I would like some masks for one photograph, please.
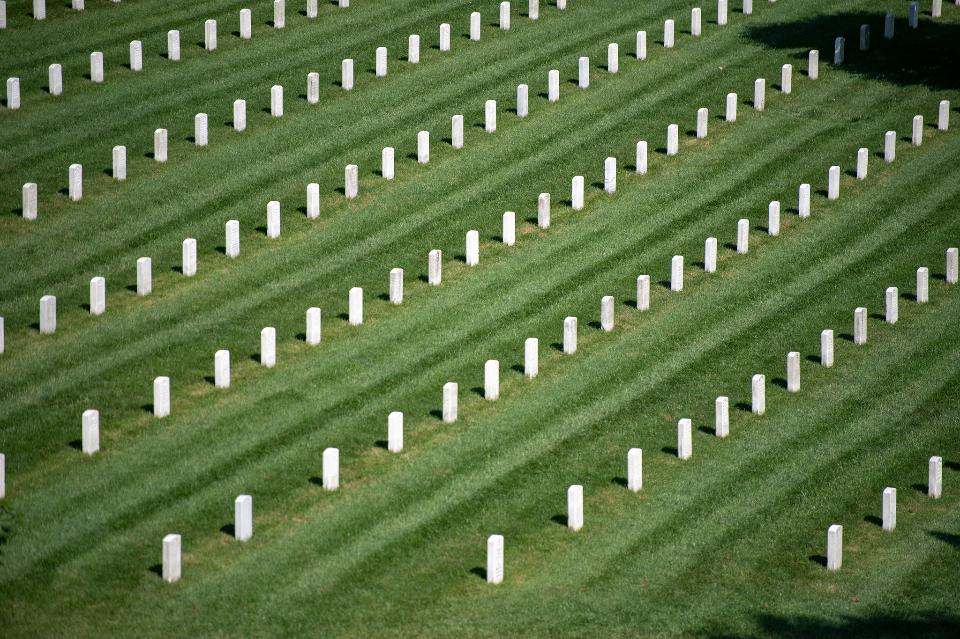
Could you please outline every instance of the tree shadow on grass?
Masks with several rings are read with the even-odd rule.
[[[923,637],[927,639],[943,639],[960,636],[960,616],[934,611],[910,611],[902,616],[872,613],[861,615],[846,615],[814,616],[810,615],[796,616],[777,615],[765,613],[757,615],[754,620],[755,629],[741,634],[727,632],[716,632],[705,636],[715,639],[722,637],[729,639],[738,639],[744,637],[816,637],[820,639],[834,639],[858,637],[870,637],[876,639],[886,639],[896,637]],[[814,555],[821,560],[826,563],[825,557]]]
[[[777,49],[803,49],[796,57],[805,60],[809,49],[820,49],[823,63],[831,61],[835,36],[845,36],[847,40],[845,62],[839,68],[846,72],[902,86],[922,85],[935,90],[960,88],[960,75],[956,71],[960,58],[960,25],[924,20],[919,29],[908,29],[905,19],[897,18],[894,40],[883,39],[884,12],[849,11],[823,14],[796,21],[752,26],[745,29],[745,35],[765,46]],[[870,51],[858,52],[856,45],[861,24],[870,24],[872,34]]]

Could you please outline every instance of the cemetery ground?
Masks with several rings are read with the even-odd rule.
[[[300,1],[287,0],[285,28],[274,29],[272,3],[259,0],[88,1],[83,13],[49,0],[44,21],[32,20],[30,1],[9,0],[0,41],[0,78],[20,78],[21,108],[0,107],[0,450],[5,460],[5,495],[0,501],[0,636],[845,636],[956,637],[960,632],[960,286],[948,282],[944,253],[960,243],[960,9],[946,1],[938,18],[924,0],[915,30],[901,0],[754,0],[752,16],[731,0],[728,25],[716,25],[716,2],[596,0],[543,1],[533,21],[525,1],[513,1],[510,31],[501,30],[494,0],[353,0],[347,9],[322,0],[312,20]],[[173,584],[161,579],[161,540],[170,532],[182,535],[182,577]],[[487,584],[487,537],[504,535],[503,583]],[[252,495],[253,536],[234,539],[234,499]],[[81,414],[98,409],[100,451],[82,454]],[[843,568],[827,571],[827,527],[843,525]],[[583,485],[583,529],[567,527],[567,488]],[[56,332],[40,334],[37,305],[44,294],[57,297]],[[881,528],[881,494],[887,486],[898,488],[897,528]],[[643,488],[627,490],[627,450],[643,448]],[[322,454],[339,448],[339,488],[323,490]],[[170,377],[170,416],[154,417],[153,382]],[[441,388],[459,383],[458,420],[441,421]],[[403,451],[387,451],[387,415],[404,413]],[[730,436],[714,436],[714,401],[730,397]],[[766,414],[751,414],[751,376],[766,374]],[[484,362],[500,361],[499,399],[484,399]],[[230,388],[214,386],[214,352],[231,352]],[[928,497],[928,459],[943,457],[943,496]],[[692,458],[677,459],[677,422],[692,419]],[[524,339],[539,338],[539,375],[524,377]],[[106,279],[106,312],[90,314],[90,278]],[[180,252],[184,238],[197,239],[197,274],[184,276]],[[276,366],[261,365],[262,328],[276,328]],[[38,184],[38,219],[23,220],[22,186]],[[348,323],[348,290],[363,287],[363,325]],[[322,341],[308,345],[304,313],[322,308]],[[578,351],[562,353],[563,320],[578,317]],[[820,332],[836,331],[834,367],[820,365]],[[137,259],[152,259],[152,292],[137,295]],[[800,352],[801,390],[787,392],[786,357]],[[427,254],[442,249],[442,285],[427,284]],[[884,322],[885,289],[899,287],[899,321]],[[68,166],[83,165],[83,197],[68,198]],[[389,301],[389,270],[406,274],[402,305]],[[226,221],[240,221],[240,254],[227,257]],[[704,239],[718,238],[717,273],[704,273]],[[63,95],[49,95],[47,72],[51,63],[63,64]],[[670,291],[671,257],[685,256],[683,291]],[[267,202],[281,204],[281,234],[267,238]],[[617,157],[617,192],[603,192],[604,159]],[[600,329],[600,298],[614,296],[614,330]],[[126,181],[114,180],[111,149],[126,145]],[[856,307],[867,307],[868,341],[853,343]],[[466,265],[465,233],[479,230],[479,265]],[[782,202],[781,235],[768,236],[768,202]],[[359,166],[359,197],[344,195],[344,166]],[[650,274],[650,309],[638,312],[636,279]],[[516,211],[516,245],[503,244],[501,215]],[[585,176],[585,207],[571,210],[571,178]],[[737,221],[750,219],[749,253],[735,252]],[[320,217],[306,216],[308,183],[320,184]],[[916,270],[929,267],[929,303],[916,300]],[[550,227],[537,226],[537,197],[552,195]],[[153,158],[155,129],[169,132],[168,161]],[[464,148],[451,147],[451,116],[464,114]],[[799,184],[811,184],[811,215],[797,217]],[[841,166],[840,197],[827,200],[828,167]],[[104,83],[90,81],[89,55],[104,52]],[[208,146],[196,146],[194,116],[208,113]],[[167,60],[167,31],[180,30],[182,59]],[[634,170],[637,141],[649,141],[649,172]],[[247,100],[247,130],[233,129],[233,101]],[[417,162],[417,132],[430,131],[430,163]],[[381,175],[381,150],[395,147],[395,179]],[[218,22],[217,50],[204,50],[204,20]],[[497,100],[497,131],[484,131],[484,102]],[[355,59],[355,87],[339,87],[344,58]],[[128,46],[142,40],[143,70],[128,69]],[[549,70],[560,70],[560,101],[546,100]],[[577,87],[578,57],[590,57],[590,87]],[[516,116],[519,83],[529,84],[529,116]],[[252,38],[238,37],[241,8],[252,8]],[[409,34],[421,35],[420,63],[406,61]],[[756,78],[766,78],[765,110],[752,108]],[[820,50],[819,80],[806,77],[808,50]],[[387,77],[374,74],[374,51],[388,47]],[[273,85],[284,86],[283,116],[270,114]],[[696,113],[709,108],[709,135],[695,139]],[[661,46],[665,19],[676,20],[676,47]],[[703,35],[690,35],[690,9],[703,7]],[[666,130],[679,124],[679,153],[666,155]],[[736,123],[722,118],[729,92],[739,94]],[[779,91],[781,66],[794,65],[792,93]],[[853,174],[860,147],[869,148],[868,177]],[[951,102],[949,130],[936,128],[940,100]],[[883,160],[884,133],[897,136],[896,161]],[[619,43],[619,72],[607,71],[607,44]],[[319,102],[306,98],[309,72],[320,73]],[[911,121],[923,114],[923,145],[911,145]],[[483,15],[480,41],[467,37],[472,11]],[[846,37],[845,63],[832,65],[835,37]],[[439,24],[451,24],[451,51],[438,48]],[[647,31],[647,59],[633,56],[638,30]],[[886,12],[897,15],[894,39],[882,37]],[[872,26],[869,51],[857,48],[861,24]]]

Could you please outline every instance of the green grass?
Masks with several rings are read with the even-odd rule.
[[[316,22],[289,1],[285,30],[272,30],[269,2],[90,2],[81,16],[51,0],[46,22],[31,21],[28,2],[12,0],[0,42],[0,75],[21,77],[22,110],[0,109],[0,314],[6,321],[6,352],[0,356],[0,451],[6,455],[7,498],[0,502],[0,635],[7,636],[412,636],[954,636],[960,629],[960,491],[960,354],[956,334],[960,289],[944,282],[944,251],[960,242],[960,132],[933,129],[939,99],[960,103],[955,78],[960,10],[948,3],[941,19],[907,30],[904,3],[892,0],[761,2],[748,17],[732,2],[729,27],[716,27],[714,2],[704,3],[704,36],[688,35],[690,3],[571,0],[565,13],[544,1],[539,22],[526,20],[515,1],[511,32],[496,29],[497,1],[354,0],[348,11],[322,1]],[[903,292],[896,326],[871,316],[866,346],[848,341],[855,306],[880,314],[887,285]],[[183,534],[183,580],[167,585],[156,574],[162,536]],[[226,533],[238,493],[254,495],[255,537],[243,545]],[[839,201],[824,196],[828,166],[850,170],[862,145],[872,151],[867,181],[844,175]],[[505,582],[494,588],[482,579],[487,535],[506,536]],[[887,129],[906,137],[918,112],[928,123],[921,148],[900,142],[892,165],[878,158]],[[77,448],[83,409],[101,412],[101,452],[87,459]],[[844,569],[829,574],[821,564],[828,524],[844,524]],[[568,484],[585,486],[585,528],[574,534],[562,525]],[[327,445],[341,449],[341,490],[327,494],[316,482]],[[158,421],[149,413],[154,376],[172,377],[172,416]],[[644,448],[644,490],[634,495],[621,485],[629,447]],[[890,535],[875,524],[884,486],[898,487],[898,529]],[[405,450],[396,456],[382,448],[389,411],[405,412]],[[41,336],[35,326],[41,294],[58,296],[58,332]],[[501,361],[501,398],[487,403],[478,392],[487,358]],[[452,379],[460,384],[460,421],[440,423],[441,386]],[[277,327],[278,366],[266,371],[256,361],[262,327]],[[138,256],[153,257],[154,293],[141,299],[131,290]],[[673,451],[679,417],[694,419],[694,456],[681,463]],[[802,392],[790,394],[778,384],[791,350],[802,353]],[[767,416],[744,411],[754,372],[767,374]],[[90,277],[107,279],[107,314],[92,318],[85,309]],[[351,328],[343,318],[350,286],[365,289],[365,326]],[[176,271],[184,237],[198,239],[199,274],[189,280]],[[731,437],[713,437],[713,401],[720,394],[731,398]],[[232,388],[213,388],[213,353],[224,347],[232,353]],[[944,457],[944,498],[925,497],[927,458]],[[20,187],[29,180],[40,184],[39,220],[20,219]],[[521,374],[524,338],[540,338],[540,376],[530,381]],[[85,165],[84,200],[73,204],[62,192],[71,162]],[[579,351],[568,357],[557,349],[566,315],[580,318]],[[303,342],[305,310],[323,308],[323,343],[313,348]],[[115,183],[106,171],[114,144],[128,147],[128,181]],[[231,261],[221,253],[227,219],[241,222],[241,256]],[[686,288],[678,295],[663,286],[675,254],[686,256]],[[170,160],[161,166],[149,158],[155,127],[170,130]],[[503,210],[517,211],[518,245],[506,248],[497,239]],[[200,150],[188,141],[196,112],[210,114],[210,145]],[[42,91],[50,62],[64,64],[65,94],[57,99]],[[339,191],[347,163],[360,165],[360,198],[347,202]],[[823,328],[837,331],[835,368],[816,363]],[[403,306],[385,301],[390,267],[407,273]],[[98,86],[83,78],[93,49],[106,53],[106,83]],[[470,269],[461,258],[467,229],[481,233],[481,264]],[[601,296],[616,296],[616,329],[604,334],[597,326]],[[708,235],[721,243],[717,274],[706,274],[698,264]],[[220,48],[212,54],[197,46],[206,18],[218,18]],[[282,238],[264,236],[266,202],[282,203]],[[635,280],[643,272],[652,278],[651,310],[635,311]],[[587,178],[586,209],[573,213],[567,203],[574,174]],[[426,285],[427,252],[443,249],[443,286]],[[930,304],[910,300],[921,264],[931,268]],[[530,116],[521,121],[511,112],[517,83],[530,84]],[[421,167],[410,156],[421,129],[431,131],[431,163]],[[743,216],[753,225],[748,256],[728,248]],[[620,162],[616,195],[596,187],[611,154]],[[765,235],[767,203],[783,201],[781,237]],[[553,225],[535,228],[538,193],[553,194]],[[335,87],[343,57],[357,59],[355,91]],[[305,219],[305,187],[321,183],[321,218]],[[376,175],[383,146],[396,146],[396,180]],[[122,68],[133,38],[144,40],[144,72]],[[813,217],[796,218],[797,186],[813,185]],[[688,133],[701,106],[710,108],[710,136],[700,142]],[[634,146],[642,138],[650,143],[650,172],[633,174]],[[182,62],[164,60],[166,30],[181,29]],[[450,148],[450,116],[465,114],[466,147]],[[275,83],[285,87],[285,117],[263,113]],[[252,41],[233,36],[243,6],[254,8]],[[660,153],[669,123],[681,125],[680,155]],[[231,103],[248,100],[248,131],[233,132]],[[301,98],[309,71],[321,73],[320,105]],[[756,77],[768,78],[767,111],[749,106]],[[409,33],[422,35],[421,65],[402,61]],[[561,70],[561,100],[547,103],[545,78],[553,67]],[[483,101],[498,100],[498,132],[483,132]],[[901,17],[893,43],[882,41],[882,14],[891,9]],[[591,88],[574,86],[579,55],[593,61]],[[847,36],[847,65],[828,65],[835,35]],[[664,18],[677,19],[677,49],[659,46]],[[390,49],[390,76],[372,74],[375,47]],[[434,50],[439,22],[452,23],[452,52]],[[729,91],[741,96],[737,123],[719,118]],[[795,64],[793,95],[775,90],[785,62]],[[620,42],[620,73],[604,72],[608,42]],[[804,77],[809,48],[821,50],[821,79]],[[484,14],[481,42],[464,37],[472,10]],[[648,30],[648,60],[633,60],[634,33]],[[873,51],[856,51],[857,27],[873,25]]]

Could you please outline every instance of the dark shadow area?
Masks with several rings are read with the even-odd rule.
[[[939,531],[928,531],[929,535],[956,548],[960,548],[960,535]]]
[[[672,289],[671,288],[671,284],[670,280],[659,280],[657,283],[662,287],[668,290]]]
[[[225,255],[226,251],[225,246],[217,246],[216,248],[215,246],[215,251],[221,254]]]
[[[199,41],[195,44],[201,49],[206,49],[206,45],[204,41]]]
[[[306,334],[301,332],[296,334],[295,339],[302,342],[306,342]]]
[[[234,123],[232,120],[228,120],[223,123],[225,127],[232,128],[234,127]]]
[[[442,411],[438,409],[434,409],[429,412],[430,416],[439,420],[442,420],[443,416]]]
[[[479,567],[474,567],[469,570],[469,573],[476,576],[485,581],[487,580],[487,572],[485,568],[477,566]]]
[[[808,557],[809,560],[821,566],[826,567],[827,563],[827,557],[819,554],[815,554]]]
[[[864,517],[864,521],[871,524],[881,528],[883,523],[881,518],[874,515],[868,515]]]
[[[311,476],[308,480],[309,483],[313,485],[319,486],[323,487],[323,482],[322,477],[315,476]]]
[[[136,284],[130,284],[132,285],[128,285],[124,288],[128,291],[130,291],[135,293],[137,292],[137,288]]]
[[[204,376],[204,380],[211,385],[215,385],[216,381],[215,376],[207,375],[208,376]]]
[[[612,478],[611,483],[618,485],[622,487],[627,487],[628,483],[627,479],[623,477],[617,477]]]
[[[917,299],[916,294],[912,293],[902,293],[900,297],[903,299],[910,301],[916,301]]]
[[[262,363],[261,357],[260,354],[256,353],[249,356],[249,359],[254,362],[258,364]]]
[[[380,439],[382,440],[377,440],[374,442],[374,446],[378,448],[380,448],[386,450],[388,449],[388,440],[384,440]]]
[[[727,249],[729,250],[736,251],[737,247],[735,243],[731,242],[727,242],[722,245],[722,246]]]
[[[599,181],[597,181],[592,183],[591,182],[591,186],[596,189],[600,190],[604,190],[605,186],[603,182]]]
[[[171,271],[179,274],[183,274],[183,271],[182,266],[173,266],[172,268],[171,266]]]
[[[937,611],[911,611],[907,616],[867,613],[861,616],[849,615],[836,615],[826,618],[807,616],[785,616],[766,613],[757,615],[755,619],[756,630],[742,635],[728,632],[716,632],[707,636],[713,638],[739,639],[747,637],[815,637],[819,639],[845,639],[857,637],[876,639],[886,639],[905,637],[922,637],[926,639],[945,639],[960,636],[960,616],[952,615]],[[814,555],[810,559],[825,565],[826,560],[822,556]]]
[[[458,254],[454,256],[454,260],[465,264],[466,262],[466,256],[463,254]]]
[[[68,446],[74,449],[78,450],[82,450],[82,440],[80,439],[75,439],[68,442]]]
[[[920,493],[924,495],[928,494],[928,485],[924,483],[915,483],[911,485],[911,488]]]
[[[152,403],[148,403],[141,406],[141,409],[148,413],[152,415],[154,412],[154,406]]]
[[[39,322],[34,322],[30,324],[30,328],[35,331],[39,331],[40,327]]]
[[[236,38],[240,38],[241,37],[241,33],[238,31],[233,31],[232,30],[231,35]]]
[[[255,227],[255,232],[262,235],[266,236],[267,234],[267,227],[262,225]]]
[[[429,283],[429,278],[427,274],[422,274],[418,275],[416,279],[421,282],[425,283]]]
[[[587,323],[588,327],[598,330],[602,328],[602,327],[599,321],[594,320]]]
[[[821,360],[819,355],[818,355],[811,354],[806,356],[806,360],[813,363],[820,364]]]
[[[83,303],[80,308],[87,312],[91,311],[90,310],[90,306],[89,303]]]
[[[771,380],[771,383],[784,389],[788,388],[787,387],[787,380],[781,377],[776,377]]]
[[[697,429],[698,431],[708,435],[715,436],[716,432],[714,428],[709,427],[705,426],[699,426]]]
[[[944,461],[944,466],[948,469],[954,471],[960,471],[960,463],[952,461]]]
[[[384,301],[389,301],[390,297],[388,293],[381,293],[376,296],[377,299]]]
[[[482,398],[486,397],[485,396],[485,389],[482,387],[471,387],[470,391],[475,394]]]
[[[344,321],[349,321],[349,314],[345,312],[340,312],[336,317]]]
[[[345,188],[341,186],[336,188],[335,191],[337,193],[340,195],[344,195],[345,197]]]
[[[734,406],[735,409],[745,412],[752,412],[752,405],[747,402],[737,402]]]
[[[668,446],[661,448],[661,451],[673,457],[678,457],[678,450],[676,447]]]
[[[306,206],[298,206],[296,210],[302,215],[306,216],[307,212],[307,210]]]
[[[148,159],[155,159],[155,156],[154,152],[151,151],[144,154],[144,157]]]
[[[510,370],[522,374],[526,373],[525,372],[524,366],[520,364],[515,364],[510,366]]]
[[[558,514],[551,517],[550,521],[557,524],[565,527],[568,526],[568,519],[567,515],[563,514]]]
[[[220,532],[232,538],[236,537],[235,536],[235,528],[234,524],[230,523],[225,525],[220,528]]]
[[[554,342],[550,344],[550,347],[555,350],[558,351],[562,352],[563,351],[563,347],[562,343],[558,342]]]
[[[801,20],[776,24],[749,26],[744,31],[746,36],[770,48],[779,49],[803,49],[796,57],[805,61],[808,49],[818,49],[821,53],[821,65],[831,63],[835,36],[845,35],[847,40],[845,61],[841,68],[846,72],[903,86],[922,85],[932,90],[956,89],[960,84],[960,75],[956,71],[960,58],[960,25],[936,21],[924,21],[920,29],[908,29],[905,19],[897,18],[894,40],[883,39],[884,17],[883,12],[849,11],[817,15]],[[863,23],[871,26],[871,46],[868,52],[859,52],[857,45],[859,28]],[[801,65],[801,73],[806,73],[806,62]]]
[[[636,305],[637,301],[636,299],[627,299],[622,302],[625,306],[626,306],[633,309],[636,309]]]
[[[162,578],[162,564],[155,564],[150,566],[148,570],[152,573],[156,574],[157,576]]]
[[[192,144],[194,144],[196,143],[196,139],[195,137],[191,135],[186,137],[185,140],[186,141]]]
[[[854,340],[854,336],[850,333],[841,333],[836,336],[840,339],[847,341],[852,343]]]

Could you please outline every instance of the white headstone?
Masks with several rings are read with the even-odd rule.
[[[636,304],[637,310],[642,311],[649,310],[650,304],[650,276],[645,274],[643,275],[639,275],[637,279],[637,300]]]
[[[584,176],[576,176],[572,178],[571,187],[571,205],[574,210],[582,210],[584,207]]]
[[[451,124],[451,146],[455,149],[462,149],[464,142],[464,118],[462,114],[452,116]]]
[[[236,99],[233,104],[233,127],[237,132],[241,132],[245,130],[247,125],[246,108],[246,101],[243,99]]]
[[[717,7],[717,23],[719,26],[723,26],[727,25],[728,21],[728,4],[727,0],[718,0]]]
[[[54,96],[58,96],[62,94],[63,90],[63,83],[62,66],[56,63],[49,65],[48,74],[49,93]]]
[[[149,295],[152,291],[152,260],[148,257],[142,257],[137,259],[136,266],[136,271],[137,275],[136,282],[137,295],[142,296]]]
[[[271,89],[271,115],[274,117],[282,117],[283,113],[283,87],[280,85],[274,85]]]
[[[665,48],[673,48],[675,43],[675,23],[673,19],[667,19],[664,23],[664,29],[663,42]]]
[[[800,352],[789,352],[787,356],[787,391],[795,393],[800,391]]]
[[[168,158],[167,129],[163,128],[155,129],[154,136],[154,159],[158,162],[166,162]]]
[[[765,108],[765,78],[759,78],[755,80],[754,93],[754,109],[758,111],[763,111]]]
[[[952,247],[946,250],[946,282],[949,284],[958,284],[958,273],[960,273],[960,268],[958,268],[958,247]]]
[[[449,382],[443,385],[442,394],[442,421],[445,423],[452,423],[457,420],[458,406],[458,384],[455,382]]]
[[[677,434],[677,455],[680,460],[686,460],[692,458],[692,421],[688,418],[679,419]]]
[[[563,353],[568,355],[576,353],[577,347],[577,318],[575,317],[569,316],[564,319],[563,326]]]
[[[818,79],[819,75],[819,50],[810,50],[808,56],[808,78],[812,80]]]
[[[33,0],[33,9],[32,16],[37,20],[44,20],[46,16],[46,0]]]
[[[399,305],[403,303],[404,287],[404,270],[401,268],[394,268],[390,270],[389,281],[389,298],[391,303],[395,305]]]
[[[780,201],[771,201],[768,206],[768,223],[767,227],[769,236],[779,236],[780,231],[781,211]]]
[[[810,185],[805,183],[800,185],[798,193],[798,213],[799,217],[804,218],[809,217],[810,213]]]
[[[735,122],[737,119],[737,105],[738,97],[736,93],[728,93],[726,97],[726,101],[725,120],[728,122]]]
[[[929,269],[926,267],[921,267],[917,269],[916,276],[916,299],[917,303],[927,303],[929,300]]]
[[[221,349],[215,352],[215,387],[225,389],[230,387],[231,374],[230,365],[230,351]]]
[[[100,445],[99,418],[99,411],[94,409],[87,409],[82,414],[82,430],[81,449],[84,454],[91,455],[99,451]]]
[[[841,525],[835,524],[828,527],[827,538],[827,570],[834,571],[841,569],[842,559],[842,533],[843,529]]]
[[[319,217],[320,213],[320,191],[318,183],[309,183],[307,186],[307,199],[306,214],[308,218],[315,219]]]
[[[648,168],[648,145],[646,141],[638,141],[636,147],[636,152],[635,167],[637,175],[646,175]]]
[[[672,257],[671,266],[671,279],[670,283],[671,291],[678,292],[683,290],[683,276],[684,260],[682,255],[677,255]]]
[[[923,141],[923,119],[922,115],[917,115],[913,117],[912,126],[912,136],[911,141],[914,146],[920,146]]]
[[[6,0],[0,0],[0,30],[7,29],[7,17]],[[0,477],[0,498],[4,497],[3,496],[2,487],[2,477]],[[1,454],[0,458],[2,458]]]
[[[83,189],[83,170],[81,164],[71,164],[69,168],[69,176],[68,187],[69,198],[73,201],[79,201],[82,199]]]
[[[261,365],[267,368],[273,368],[276,364],[276,329],[273,327],[266,327],[261,330],[260,339],[260,361]]]
[[[322,485],[325,490],[330,491],[338,490],[339,485],[339,468],[340,464],[339,453],[339,449],[330,447],[323,450],[322,457]]]
[[[864,147],[858,150],[857,161],[856,176],[858,180],[862,180],[866,179],[868,171],[869,153],[869,149]]]
[[[204,29],[205,37],[205,49],[208,51],[214,51],[217,47],[217,22],[213,19],[209,19],[205,21]]]
[[[285,0],[274,0],[274,28],[281,29],[285,27]]]
[[[488,584],[499,584],[503,582],[504,566],[504,539],[502,535],[489,535],[487,543],[486,579]]]
[[[717,239],[713,237],[709,237],[705,239],[704,252],[704,268],[705,272],[710,273],[716,272],[717,260]]]
[[[395,149],[392,147],[383,147],[381,154],[381,174],[385,179],[390,180],[395,179]],[[429,154],[429,146],[427,146],[427,151]]]
[[[499,399],[499,381],[500,377],[499,370],[499,360],[486,360],[484,367],[484,398],[491,401]]]
[[[860,51],[868,51],[870,47],[870,27],[867,23],[860,26],[859,37],[859,47]]]
[[[895,29],[895,17],[893,13],[889,12],[885,14],[884,27],[884,37],[889,40],[894,37]]]
[[[378,47],[375,52],[375,73],[376,77],[385,77],[388,73],[388,51],[386,47]]]
[[[528,85],[524,84],[519,84],[517,88],[517,104],[516,109],[518,118],[523,118],[527,116],[529,112],[529,97],[528,99],[529,92]]]
[[[627,489],[634,492],[639,492],[642,488],[642,449],[638,448],[632,448],[628,451],[627,458]]]
[[[177,30],[170,30],[167,34],[167,58],[171,61],[178,61],[181,59],[180,50],[180,32]]]
[[[897,287],[888,287],[885,292],[885,321],[890,324],[896,324],[898,320],[898,308],[899,292]]]
[[[936,18],[940,18],[942,15],[942,0],[932,0],[931,17]]]
[[[845,37],[838,37],[835,39],[834,58],[833,64],[840,65],[844,63],[845,53]]]
[[[613,296],[605,296],[601,298],[601,303],[600,322],[602,330],[608,332],[612,331],[614,327],[614,308],[615,300]]]
[[[752,15],[753,11],[753,0],[743,0],[742,9],[742,13],[745,15]]]
[[[419,64],[420,60],[420,36],[417,34],[411,34],[408,39],[408,48],[407,61],[411,64]]]
[[[105,278],[101,276],[91,278],[89,289],[90,302],[89,300],[90,312],[93,315],[100,315],[104,313],[106,308],[106,283]]]
[[[918,29],[918,21],[919,15],[918,2],[911,2],[908,7],[908,26],[913,29]]]
[[[478,12],[473,12],[470,14],[469,33],[469,38],[473,41],[479,41],[481,37],[481,14]]]
[[[882,529],[886,531],[893,531],[896,527],[896,489],[892,487],[887,487],[883,490],[882,497]]]
[[[104,80],[104,61],[102,52],[93,52],[90,56],[90,76],[92,81],[96,83],[102,83]]]
[[[40,300],[40,333],[44,335],[52,335],[57,329],[57,298],[52,295],[44,295]]]
[[[531,379],[535,378],[538,374],[539,350],[539,339],[531,337],[526,339],[524,345],[524,375]]]
[[[38,189],[36,183],[25,183],[22,188],[22,218],[29,220],[33,220],[37,219],[38,209]]]
[[[253,531],[253,507],[252,496],[248,495],[240,495],[235,500],[235,512],[234,535],[236,540],[241,541],[247,541],[252,537]]]
[[[826,368],[829,368],[833,366],[834,358],[834,333],[832,329],[826,329],[821,332],[821,342],[820,357],[821,365]]]
[[[829,167],[828,174],[828,200],[835,200],[839,198],[840,188],[840,167],[836,165]]]
[[[352,90],[354,86],[354,60],[349,58],[347,59],[343,59],[341,65],[341,85],[344,90]]]
[[[697,110],[696,133],[696,137],[699,139],[703,139],[707,137],[708,133],[708,124],[709,112],[707,108],[701,108]]]
[[[243,39],[250,39],[252,34],[252,20],[251,9],[240,9],[239,20],[240,18],[240,37]]]
[[[559,101],[560,83],[559,70],[554,70],[548,71],[548,101],[552,103]]]
[[[171,405],[171,399],[170,378],[165,376],[156,377],[153,383],[153,410],[155,418],[162,418],[170,415]]]
[[[529,19],[533,20],[537,20],[539,17],[539,0],[528,0],[528,15]]]
[[[949,129],[950,111],[950,100],[942,100],[939,102],[937,126],[938,130],[945,131]]]
[[[198,113],[195,117],[195,144],[198,146],[206,146],[208,143],[208,117],[206,113]]]
[[[583,489],[582,485],[571,485],[568,489],[567,497],[568,511],[567,523],[569,528],[574,531],[578,531],[582,529],[583,525]]]
[[[793,68],[792,64],[783,64],[781,70],[781,76],[780,89],[783,94],[792,94],[792,88]]]
[[[363,324],[363,289],[360,287],[352,287],[349,292],[348,299],[348,316],[349,324],[353,326],[358,326]]]
[[[691,9],[691,27],[690,31],[691,35],[697,37],[702,35],[702,10],[697,6],[696,8]]]
[[[162,549],[162,579],[167,582],[172,583],[178,581],[181,576],[181,536],[178,534],[168,534],[163,538]]]
[[[550,227],[551,219],[551,198],[550,193],[540,193],[538,197],[538,214],[537,218],[538,227],[542,229],[547,229]]]
[[[119,145],[112,148],[112,175],[115,180],[121,181],[126,179],[127,175],[127,161],[126,146]]]
[[[450,51],[451,44],[450,27],[449,23],[442,23],[439,28],[439,50],[442,52]]]
[[[6,485],[5,460],[5,455],[0,452],[0,499],[5,498]],[[1,348],[0,352],[2,352]]]
[[[615,193],[617,186],[617,162],[615,157],[609,157],[605,159],[604,166],[604,190],[608,193]]]
[[[736,250],[738,254],[746,254],[749,250],[749,219],[740,219],[737,224],[736,243]]]
[[[646,31],[637,31],[636,36],[636,41],[635,56],[637,60],[645,60],[647,56],[646,35]]]
[[[678,154],[679,144],[679,130],[677,124],[669,124],[667,130],[667,155],[672,156]]]
[[[349,8],[349,4],[350,0],[338,0],[338,7],[341,8]]]
[[[499,4],[499,24],[501,30],[510,30],[511,7],[510,2],[504,1]]]
[[[439,249],[433,249],[428,254],[428,284],[432,286],[439,286],[442,281],[442,251]]]
[[[230,258],[235,258],[239,256],[240,252],[239,220],[229,220],[225,225],[225,255]]]
[[[942,494],[942,471],[943,461],[941,456],[934,456],[929,459],[928,466],[928,496],[932,498],[940,498]]]
[[[585,56],[581,56],[578,60],[578,87],[582,89],[588,88],[590,84],[590,64],[589,57]]]
[[[752,396],[751,409],[753,414],[758,415],[765,415],[765,376],[762,374],[755,374],[752,378]]]
[[[858,345],[862,345],[866,343],[867,339],[867,310],[863,307],[859,307],[855,309],[854,316],[854,343]]]
[[[418,163],[423,164],[429,163],[430,153],[430,136],[429,131],[419,131],[417,135],[417,159]]]
[[[182,244],[182,263],[181,268],[183,276],[191,277],[197,274],[197,258],[196,239],[192,238],[186,238]]]
[[[884,158],[886,162],[894,162],[896,155],[896,131],[888,131],[885,133],[884,152]]]
[[[505,245],[510,246],[515,245],[516,239],[516,212],[508,211],[503,214],[502,221],[502,240]]]
[[[142,71],[143,67],[143,63],[142,42],[138,40],[134,40],[130,42],[129,49],[130,67],[132,71],[137,72]]]
[[[726,438],[729,434],[729,398],[726,396],[718,396],[715,401],[715,435],[720,438]]]
[[[307,0],[307,5],[306,12],[308,18],[313,19],[317,18],[318,14],[318,0]]]
[[[321,313],[321,309],[316,307],[310,307],[306,313],[306,327],[305,340],[308,345],[316,346],[320,344],[322,336]]]
[[[607,60],[607,71],[610,73],[618,73],[619,69],[619,47],[617,43],[608,43]]]
[[[394,411],[388,414],[388,424],[387,447],[389,452],[397,453],[402,451],[403,447],[403,413],[399,411]]]
[[[466,233],[465,248],[466,266],[477,266],[479,263],[479,233],[475,230],[471,230]]]
[[[345,167],[344,176],[344,191],[346,199],[353,199],[359,196],[359,173],[357,165],[352,164]]]

